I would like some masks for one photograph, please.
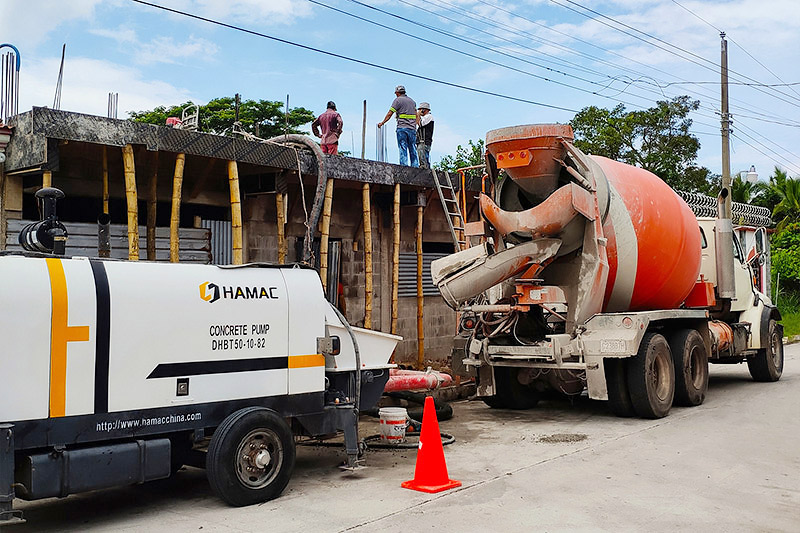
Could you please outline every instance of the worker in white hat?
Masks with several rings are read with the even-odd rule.
[[[420,168],[430,169],[430,151],[433,139],[434,123],[434,119],[430,111],[430,104],[427,102],[421,102],[417,109],[417,135],[416,142]]]
[[[408,166],[410,158],[410,166],[415,167],[419,167],[416,146],[416,121],[417,117],[416,108],[416,102],[406,95],[406,90],[404,86],[398,85],[395,90],[396,97],[392,103],[389,110],[383,120],[376,125],[381,128],[391,117],[395,113],[397,113],[397,126],[396,133],[399,152],[399,164]]]

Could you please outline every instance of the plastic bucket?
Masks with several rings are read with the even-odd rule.
[[[407,412],[406,408],[396,407],[385,407],[379,409],[380,425],[380,436],[382,442],[397,444],[403,442],[405,439],[407,420]]]

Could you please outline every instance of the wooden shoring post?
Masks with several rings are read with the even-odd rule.
[[[281,191],[276,191],[277,228],[278,248],[278,264],[285,264],[286,252],[286,243],[285,234],[286,216],[284,195]]]
[[[108,160],[107,147],[103,145],[102,150],[102,191],[103,213],[109,215],[109,187],[108,182],[109,178],[108,173]]]
[[[324,292],[327,291],[328,255],[328,247],[330,227],[332,203],[333,191],[333,178],[328,178],[326,183],[321,221],[320,258],[320,275]]]
[[[228,160],[228,175],[230,190],[230,200],[231,206],[233,265],[239,265],[243,264],[243,249],[242,247],[243,239],[241,203],[239,184],[238,167],[237,162],[233,160]]]
[[[129,250],[129,260],[135,261],[139,260],[138,208],[138,201],[136,183],[134,154],[132,145],[126,144],[123,148],[123,163],[126,193],[127,207],[127,230]]]
[[[393,213],[393,244],[392,267],[392,285],[391,320],[391,328],[390,333],[397,334],[398,308],[399,272],[400,225],[400,183],[394,184]]]
[[[156,233],[157,211],[157,186],[159,158],[159,151],[153,153],[151,162],[152,166],[149,178],[148,191],[147,213],[146,234],[146,243],[147,259],[151,261],[156,261]]]
[[[371,214],[370,187],[369,183],[363,183],[362,188],[363,221],[364,241],[365,282],[365,309],[364,328],[371,329],[372,325],[373,277],[372,252],[372,237]]]
[[[423,289],[423,255],[422,248],[423,220],[424,206],[418,201],[417,212],[416,239],[417,271],[416,281],[417,285],[417,333],[418,343],[417,368],[422,369],[424,365],[424,338],[423,315],[424,300]]]
[[[170,262],[175,263],[179,262],[179,233],[180,211],[181,200],[185,161],[185,153],[178,153],[176,157],[173,184],[170,224]]]
[[[46,171],[43,171],[42,182],[42,187],[45,188],[52,187],[52,172],[48,170],[44,170]]]

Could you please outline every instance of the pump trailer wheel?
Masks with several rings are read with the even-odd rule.
[[[266,501],[277,497],[287,485],[293,470],[295,459],[295,450],[292,432],[284,420],[276,412],[260,407],[249,407],[233,413],[215,431],[209,444],[206,462],[207,474],[211,487],[220,498],[232,506],[243,506]]]

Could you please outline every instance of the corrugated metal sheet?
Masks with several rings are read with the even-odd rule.
[[[181,228],[179,231],[180,247],[179,257],[181,262],[206,264],[211,262],[209,230],[197,228]],[[66,247],[66,255],[96,257],[98,244],[97,225],[89,223],[74,223],[64,222],[69,234]],[[128,259],[127,226],[119,224],[110,225],[111,258]],[[161,261],[169,261],[169,228],[162,227],[156,229],[156,260]],[[18,251],[22,249],[18,243],[18,236],[22,227],[33,222],[28,220],[19,220],[9,219],[7,227],[8,234],[7,241],[7,249]],[[146,226],[139,226],[140,256],[142,260],[146,259]]]
[[[232,225],[231,221],[217,220],[204,220],[201,220],[201,227],[209,229],[210,233],[211,263],[219,265],[228,265],[232,263]]]
[[[399,253],[399,278],[398,295],[401,297],[416,297],[417,293],[417,258],[416,253]],[[437,296],[440,294],[437,287],[433,283],[431,277],[431,270],[430,266],[432,261],[446,256],[449,254],[439,253],[423,253],[423,296]]]

